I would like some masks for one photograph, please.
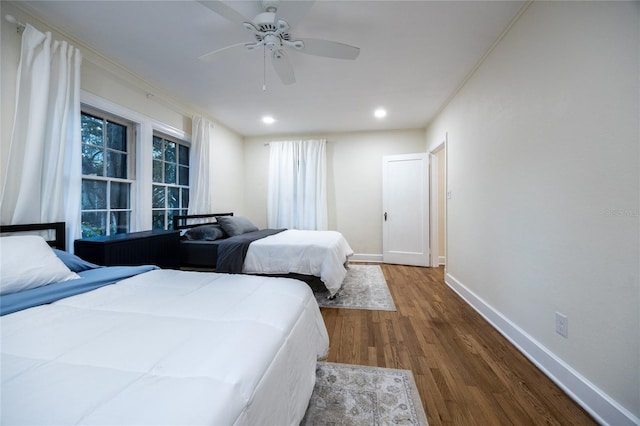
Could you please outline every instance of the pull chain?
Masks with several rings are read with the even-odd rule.
[[[264,93],[266,90],[266,46],[263,46],[263,87],[262,89]]]

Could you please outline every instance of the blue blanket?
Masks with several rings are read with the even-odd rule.
[[[131,277],[157,268],[156,266],[148,265],[142,266],[128,266],[98,267],[77,272],[81,278],[47,285],[11,294],[0,296],[0,315],[6,315],[17,311],[44,304],[51,303],[57,300],[93,290],[103,286],[113,284],[123,279]]]

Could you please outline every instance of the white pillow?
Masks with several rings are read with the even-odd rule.
[[[42,237],[33,235],[25,235],[23,236],[9,236],[0,238],[0,295],[8,294],[57,282],[80,278],[80,276],[73,272],[57,257],[52,249]]]

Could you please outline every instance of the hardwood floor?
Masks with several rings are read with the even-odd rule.
[[[500,425],[504,424],[527,425],[593,425],[597,424],[583,409],[574,402],[444,283],[443,268],[425,268],[383,264],[381,266],[397,308],[396,312],[322,308],[322,312],[330,337],[330,351],[327,361],[412,370],[430,426],[445,425]]]

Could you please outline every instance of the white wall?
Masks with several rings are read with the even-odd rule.
[[[313,135],[293,135],[270,137],[245,138],[245,205],[247,213],[260,227],[266,226],[267,185],[269,148],[263,144],[270,141],[317,138],[327,139],[327,193],[329,228],[343,233],[356,254],[370,256],[379,261],[382,250],[382,156],[390,155],[425,152],[424,139],[424,130],[410,130],[341,133]]]
[[[213,166],[213,184],[211,212],[233,212],[239,215],[246,215],[245,201],[244,168],[244,143],[242,137],[221,125],[214,125],[212,136],[215,153]]]
[[[448,202],[447,282],[458,290],[579,399],[604,421],[615,425],[636,423],[640,414],[640,132],[639,82],[640,2],[533,2],[448,106],[427,129],[427,147],[435,146],[448,134],[448,184],[453,196]],[[568,339],[554,332],[555,311],[569,316]]]
[[[70,39],[49,27],[46,23],[11,3],[0,2],[0,18],[9,13],[14,15],[19,21],[32,24],[41,31],[51,31],[55,39],[66,39],[82,51],[83,57],[81,72],[81,89],[93,99],[98,98],[105,105],[114,104],[132,112],[136,116],[154,123],[162,123],[162,131],[173,130],[184,133],[188,137],[191,132],[191,115],[202,113],[192,106],[186,105],[170,97],[161,90],[138,78],[123,67],[104,58],[83,45],[81,41]],[[243,140],[239,135],[219,124],[215,124],[213,132],[216,155],[216,160],[212,166],[216,185],[213,189],[214,195],[212,210],[229,210],[237,212],[243,212]],[[2,60],[0,65],[2,98],[0,105],[1,140],[0,147],[0,179],[4,179],[14,113],[16,74],[19,61],[21,37],[16,31],[16,26],[0,19]],[[138,205],[150,208],[150,177],[147,178],[148,188],[140,188],[140,196],[146,199]],[[138,220],[138,230],[150,228],[151,211],[142,214],[144,220]],[[149,150],[139,152],[140,155],[149,155],[150,164],[150,141],[146,145]]]

